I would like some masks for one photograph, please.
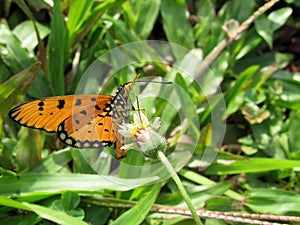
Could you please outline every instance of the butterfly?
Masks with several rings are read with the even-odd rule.
[[[89,94],[83,95],[73,95],[50,97],[36,100],[24,103],[12,109],[9,113],[9,117],[20,124],[27,127],[39,129],[49,132],[53,132],[57,133],[60,140],[64,143],[71,146],[79,148],[100,148],[114,144],[115,146],[117,158],[121,158],[126,157],[128,151],[120,149],[125,143],[125,138],[118,133],[118,126],[126,121],[129,116],[129,109],[128,105],[129,93],[139,76],[138,74],[132,81],[121,85],[114,96],[106,95]]]

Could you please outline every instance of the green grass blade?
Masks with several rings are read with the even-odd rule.
[[[183,0],[178,0],[174,1],[162,1],[161,4],[161,12],[163,20],[163,27],[165,31],[168,41],[179,45],[188,49],[192,49],[194,46],[194,40],[192,27],[188,20],[186,16],[185,1]],[[176,51],[175,54],[176,56]]]
[[[152,186],[151,190],[145,193],[142,199],[140,199],[136,205],[128,211],[121,215],[117,220],[112,223],[112,225],[119,225],[124,224],[124,222],[130,223],[131,225],[135,225],[141,224],[142,221],[145,220],[146,216],[154,203],[160,191],[161,185],[160,183],[159,183]]]
[[[86,16],[90,13],[90,10],[94,1],[86,0],[76,0],[71,2],[69,11],[68,16],[67,26],[69,33],[69,39],[70,43],[72,43],[79,30],[79,29],[84,21]]]
[[[216,185],[216,182],[213,181],[200,174],[197,174],[196,172],[184,169],[183,169],[178,173],[185,178],[190,180],[198,184],[204,185],[209,187],[212,186]],[[227,196],[240,201],[244,200],[244,197],[238,193],[231,190],[228,190],[223,194],[227,195]]]
[[[65,86],[64,81],[64,72],[65,50],[67,45],[65,37],[65,30],[63,17],[60,5],[61,1],[55,0],[54,3],[53,13],[53,17],[51,21],[51,31],[49,39],[49,46],[48,52],[49,56],[48,65],[48,78],[54,95],[63,95]]]
[[[14,208],[25,210],[30,210],[30,209],[18,201],[2,196],[0,196],[0,205]]]
[[[207,174],[232,174],[260,172],[275,170],[290,169],[292,169],[296,167],[300,167],[300,162],[296,160],[283,160],[267,158],[246,158],[243,160],[220,160],[208,167],[205,172]]]
[[[65,225],[75,225],[73,224],[80,225],[87,225],[87,223],[74,217],[72,217],[65,213],[61,211],[57,211],[50,208],[34,204],[24,202],[23,205],[24,205],[41,217],[48,220],[52,221],[58,224]]]
[[[106,189],[118,191],[122,191],[129,190],[148,183],[153,182],[157,179],[156,178],[126,179],[122,179],[115,177],[104,176],[87,174],[37,174],[30,173],[26,174],[23,174],[19,176],[8,176],[0,178],[0,195],[8,196],[17,194],[18,195],[26,195],[36,193],[47,193],[51,194],[60,192],[68,190],[70,191],[93,192],[98,192]]]
[[[160,0],[153,0],[151,1],[137,1],[129,2],[129,1],[124,4],[122,8],[124,13],[124,19],[127,20],[126,23],[135,30],[138,35],[144,39],[148,37],[153,29],[156,20],[159,12],[160,6]]]
[[[29,203],[25,202],[20,202],[1,196],[0,197],[0,205],[24,210],[28,211],[32,211],[34,212],[41,217],[48,220],[55,222],[59,224],[71,225],[72,224],[86,225],[88,224],[83,221],[72,217],[65,213],[60,211],[56,211],[50,208]]]
[[[249,88],[253,81],[251,78],[252,78],[254,74],[258,71],[259,67],[257,66],[254,66],[250,67],[241,74],[240,75],[236,81],[233,87],[225,94],[224,98],[226,105],[226,111],[227,117],[237,111],[240,106],[243,102],[241,98],[245,95],[244,94],[245,89]]]

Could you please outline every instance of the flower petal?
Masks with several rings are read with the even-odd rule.
[[[156,117],[153,122],[152,125],[152,126],[154,129],[158,129],[161,125],[161,122],[159,117]]]
[[[133,136],[136,135],[138,129],[137,129],[135,125],[131,124],[121,124],[123,125],[119,125],[120,130],[119,128],[118,133],[127,138],[135,137]]]
[[[131,144],[127,144],[121,147],[121,150],[129,150],[137,148],[137,144],[135,143],[129,143]]]

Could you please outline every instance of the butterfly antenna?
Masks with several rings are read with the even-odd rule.
[[[136,82],[139,83],[137,82],[142,83],[152,83],[167,84],[173,84],[173,82],[169,81],[157,81],[153,80],[149,81],[139,80],[134,81]]]
[[[136,83],[152,83],[167,84],[173,84],[173,82],[169,81],[157,81],[153,80],[147,81],[149,80],[145,81],[147,80],[138,80],[138,79],[140,76],[140,74],[137,74],[134,78],[130,83],[130,87],[131,87]]]
[[[142,121],[141,116],[139,111],[141,110],[145,110],[143,109],[141,109],[139,103],[138,96],[133,93],[130,92],[129,94],[133,95],[136,99],[136,101],[137,109],[134,108],[136,107],[134,107],[132,102],[130,98],[129,99],[131,106],[133,111],[138,111],[140,120]]]

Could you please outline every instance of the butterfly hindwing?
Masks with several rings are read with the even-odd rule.
[[[115,135],[113,127],[113,122],[111,114],[111,103],[112,97],[108,98],[104,98],[100,95],[99,95],[94,103],[84,107],[79,108],[73,111],[72,115],[63,121],[59,126],[58,130],[58,134],[60,139],[67,144],[75,147],[84,148],[98,148],[102,146],[110,145],[115,142]]]

